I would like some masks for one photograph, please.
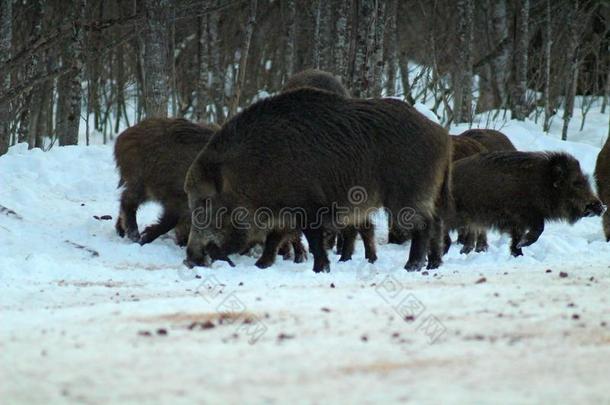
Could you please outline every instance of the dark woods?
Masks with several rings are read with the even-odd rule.
[[[95,136],[105,142],[120,130],[146,117],[167,115],[218,123],[263,95],[279,91],[289,75],[314,66],[340,76],[353,97],[400,96],[407,100],[433,102],[433,109],[445,124],[472,121],[475,114],[490,111],[519,119],[534,118],[547,130],[558,109],[563,109],[564,137],[575,106],[575,95],[582,95],[582,121],[594,100],[603,95],[602,109],[606,108],[610,90],[609,3],[599,0],[274,0],[74,0],[68,1],[20,0],[0,0],[0,155],[16,142],[27,142],[30,147],[77,144],[80,124],[86,136],[81,142],[87,142]]]

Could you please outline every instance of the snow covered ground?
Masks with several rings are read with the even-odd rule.
[[[371,266],[364,261],[361,243],[352,262],[333,264],[331,274],[313,274],[310,265],[279,261],[264,271],[254,267],[255,257],[234,257],[235,269],[222,262],[190,274],[183,266],[184,251],[175,245],[169,235],[143,247],[116,236],[114,228],[119,196],[111,146],[65,147],[42,152],[18,145],[0,159],[0,205],[13,211],[0,211],[0,397],[5,404],[23,403],[192,402],[251,402],[278,403],[289,398],[299,403],[396,401],[403,400],[419,403],[608,403],[610,399],[610,245],[603,240],[600,218],[586,218],[575,225],[549,224],[539,241],[518,258],[509,257],[508,238],[491,232],[489,252],[463,256],[454,244],[438,272],[408,273],[402,270],[409,246],[387,245],[384,221],[378,221],[379,262]],[[577,156],[586,172],[592,173],[597,154],[607,134],[608,116],[592,111],[582,134],[572,131],[574,143],[543,134],[533,122],[509,122],[502,129],[522,150],[566,150]],[[154,221],[159,208],[150,204],[139,212],[140,225]],[[560,133],[555,122],[552,134]]]

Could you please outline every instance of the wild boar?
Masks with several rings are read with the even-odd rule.
[[[506,135],[499,131],[491,129],[470,129],[458,135],[460,137],[469,138],[477,141],[485,147],[489,152],[498,151],[516,151],[517,149]]]
[[[282,89],[282,93],[304,87],[319,89],[331,92],[344,97],[350,97],[349,93],[341,83],[339,79],[332,75],[331,73],[315,69],[309,69],[298,73],[290,77]]]
[[[452,229],[469,225],[474,228],[494,228],[511,235],[510,253],[514,256],[522,255],[522,248],[530,245],[537,241],[544,229],[546,221],[566,221],[571,224],[586,216],[601,215],[605,209],[601,202],[593,193],[586,177],[582,172],[578,161],[569,154],[556,152],[537,153],[508,151],[478,154],[455,162],[453,169],[453,194],[455,202],[455,214],[450,222]],[[466,239],[463,251],[467,253],[472,250],[474,242],[471,237]]]
[[[607,139],[597,158],[595,170],[595,178],[598,194],[603,203],[607,205],[610,203],[610,138]],[[610,241],[610,212],[605,212],[602,219],[604,233],[607,241]]]
[[[195,124],[183,119],[170,119],[154,118],[145,120],[125,130],[117,138],[114,149],[115,160],[120,176],[119,187],[124,186],[120,203],[120,210],[116,224],[116,231],[122,237],[126,234],[133,241],[142,244],[150,243],[158,237],[175,228],[177,243],[182,246],[186,245],[191,221],[187,197],[183,189],[184,179],[188,169],[197,155],[216,131],[215,127]],[[148,201],[157,201],[163,206],[163,212],[158,223],[148,226],[140,235],[136,219],[136,213],[140,205]]]
[[[349,99],[330,93],[307,88],[303,88],[259,101],[229,120],[201,152],[187,173],[185,187],[193,213],[203,213],[204,222],[194,215],[188,243],[186,265],[206,265],[208,257],[214,260],[227,258],[229,254],[237,252],[253,232],[265,231],[269,237],[278,238],[289,229],[303,230],[314,258],[313,271],[318,272],[331,270],[322,238],[325,230],[339,231],[340,225],[363,226],[368,222],[370,210],[383,206],[397,216],[404,208],[414,211],[415,230],[406,269],[417,270],[425,265],[428,250],[428,267],[435,268],[441,264],[441,219],[437,212],[440,202],[450,198],[450,144],[447,132],[405,103],[392,99],[363,100]],[[231,220],[238,210],[245,215],[243,227]],[[262,223],[253,219],[262,209],[268,214]],[[359,197],[354,199],[353,190],[359,190]]]

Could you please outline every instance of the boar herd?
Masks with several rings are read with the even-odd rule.
[[[208,266],[213,260],[231,261],[228,255],[247,252],[257,243],[264,247],[256,265],[262,269],[273,264],[278,253],[299,263],[307,259],[301,236],[306,237],[315,272],[330,272],[328,253],[336,241],[341,260],[350,260],[358,233],[362,237],[366,258],[373,263],[377,258],[371,213],[382,207],[388,214],[390,244],[412,240],[405,268],[409,271],[438,268],[452,241],[448,232],[456,229],[463,253],[487,250],[486,230],[495,229],[511,235],[510,254],[522,256],[522,249],[538,240],[548,219],[573,223],[584,216],[603,215],[606,208],[594,194],[576,159],[565,153],[519,152],[505,135],[495,130],[475,129],[451,137],[444,128],[423,116],[412,106],[396,99],[354,99],[334,76],[316,69],[299,73],[288,80],[280,94],[256,102],[220,126],[191,123],[183,119],[147,119],[124,131],[115,142],[115,157],[123,189],[116,229],[118,234],[144,245],[174,228],[178,245],[186,247],[186,266]],[[147,201],[158,201],[164,209],[159,221],[139,232],[136,220],[137,207]],[[598,183],[607,184],[607,189],[600,186],[600,196],[610,195],[610,147],[606,149],[605,170],[597,175]],[[604,216],[604,230],[610,238],[610,221]]]

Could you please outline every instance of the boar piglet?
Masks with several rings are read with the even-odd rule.
[[[166,119],[156,118],[145,120],[127,129],[119,135],[115,143],[114,154],[116,163],[120,176],[119,187],[124,186],[120,202],[120,210],[116,226],[117,233],[122,237],[126,234],[132,241],[144,244],[151,242],[175,227],[177,243],[182,246],[186,244],[190,228],[191,219],[183,184],[188,169],[197,155],[219,127],[195,124],[184,119]],[[156,201],[162,205],[163,211],[158,223],[148,226],[140,235],[136,219],[136,213],[139,206],[148,201]]]
[[[539,153],[535,152],[491,152],[477,155],[455,162],[453,169],[453,194],[455,202],[455,214],[449,222],[451,228],[469,227],[473,229],[495,228],[502,232],[509,233],[512,239],[510,249],[512,256],[522,255],[522,248],[530,245],[537,241],[544,229],[545,221],[566,221],[572,224],[586,216],[601,215],[606,208],[594,194],[586,177],[581,170],[579,163],[574,157],[566,153],[554,152]],[[473,238],[466,238],[462,253],[470,253],[474,244]]]

